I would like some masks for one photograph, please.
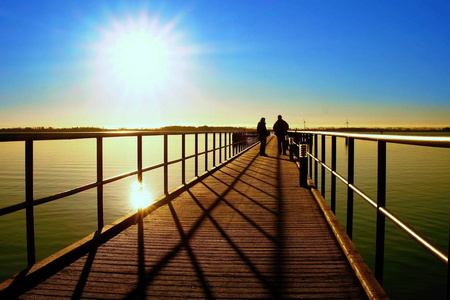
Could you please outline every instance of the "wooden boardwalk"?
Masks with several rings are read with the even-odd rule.
[[[321,298],[365,299],[367,296],[337,241],[311,191],[298,187],[298,168],[287,156],[277,156],[276,151],[276,142],[273,138],[267,145],[269,157],[260,157],[258,145],[224,166],[165,205],[158,208],[139,222],[83,256],[19,296],[19,299],[44,299],[61,298],[84,299],[134,299],[157,298],[179,299],[192,298],[210,299],[301,298]]]

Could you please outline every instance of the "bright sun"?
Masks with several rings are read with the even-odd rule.
[[[100,32],[100,38],[96,43],[94,47],[96,54],[96,67],[98,75],[110,84],[123,87],[128,90],[140,90],[157,86],[167,85],[168,81],[172,81],[181,76],[187,49],[181,43],[181,37],[174,32],[176,20],[164,25],[159,25],[157,17],[151,18],[146,14],[142,14],[138,19],[113,20],[107,29],[102,28]]]
[[[136,181],[132,183],[130,197],[132,207],[135,209],[140,209],[145,208],[151,204],[152,204],[153,200],[152,196],[147,190],[144,184],[137,181]]]
[[[109,58],[111,65],[121,76],[135,80],[146,80],[153,81],[164,76],[168,69],[170,58],[170,50],[163,39],[145,30],[141,30],[118,35],[110,49]]]

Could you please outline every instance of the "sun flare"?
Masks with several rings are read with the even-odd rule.
[[[129,78],[129,80],[145,80],[154,81],[166,76],[170,58],[170,50],[167,44],[160,38],[151,34],[150,32],[142,31],[136,31],[118,35],[110,50],[109,57],[110,62],[114,67],[119,75],[124,78]]]
[[[111,23],[100,30],[100,37],[94,46],[95,52],[95,64],[98,76],[110,85],[130,90],[143,90],[157,86],[167,87],[170,82],[182,76],[183,68],[186,64],[186,47],[182,42],[181,35],[175,31],[176,21],[174,20],[166,24],[160,24],[157,16],[151,17],[144,13],[139,18],[113,19]]]
[[[130,198],[131,204],[134,209],[142,209],[148,207],[153,201],[153,199],[151,195],[147,189],[146,189],[144,184],[137,181],[134,181],[131,187],[131,193]]]

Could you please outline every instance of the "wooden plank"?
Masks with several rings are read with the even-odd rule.
[[[289,298],[308,298],[367,299],[366,294],[334,236],[313,196],[309,190],[298,187],[298,168],[285,156],[276,155],[276,144],[273,138],[267,146],[268,157],[258,157],[259,147],[254,148],[179,195],[144,218],[142,222],[127,229],[29,290],[20,295],[18,299],[65,298],[98,298],[111,299],[134,298],[196,298],[200,299]]]

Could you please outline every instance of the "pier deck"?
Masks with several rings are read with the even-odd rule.
[[[87,299],[100,298],[104,299],[185,298],[217,299],[244,298],[320,298],[367,299],[366,294],[311,191],[298,186],[298,167],[285,156],[278,156],[276,152],[276,141],[273,137],[266,146],[269,157],[258,156],[259,145],[233,160],[168,203],[155,210],[136,224],[81,257],[19,296],[20,299],[43,299],[60,298]]]

